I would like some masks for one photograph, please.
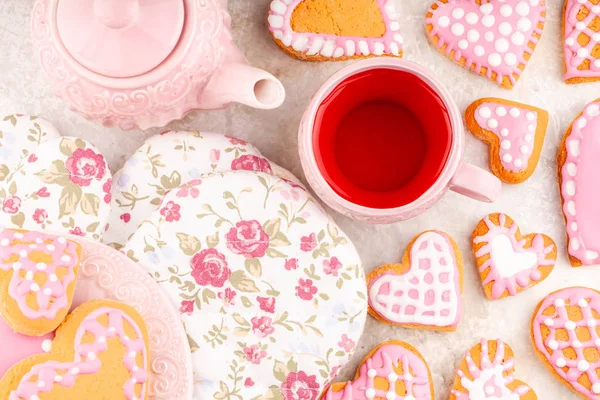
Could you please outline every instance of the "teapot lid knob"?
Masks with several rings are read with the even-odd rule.
[[[121,78],[137,76],[150,71],[165,61],[175,48],[182,34],[185,17],[184,0],[59,0],[56,17],[58,33],[65,48],[74,59],[89,70],[108,77]]]

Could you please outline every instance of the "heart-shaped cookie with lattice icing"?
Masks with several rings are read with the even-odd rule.
[[[13,228],[52,232],[63,234],[67,233],[99,239],[105,230],[110,208],[111,184],[111,174],[104,156],[92,145],[83,139],[60,136],[48,122],[36,117],[23,115],[10,115],[0,119],[0,228]]]
[[[522,74],[533,53],[542,34],[546,17],[545,0],[436,0],[426,15],[426,28],[433,43],[440,52],[462,66],[494,81],[506,88],[511,89]]]
[[[5,321],[17,332],[32,336],[39,336],[52,332],[62,323],[72,304],[81,254],[81,246],[71,240],[42,233],[7,229],[0,232],[0,312]]]
[[[13,366],[4,376],[0,382],[0,399],[43,399],[48,400],[93,398],[139,400],[146,399],[148,388],[148,373],[149,363],[148,334],[144,321],[134,308],[119,302],[108,300],[96,300],[81,305],[71,313],[57,331],[50,353],[33,356]]]
[[[418,350],[406,343],[399,341],[389,341],[381,344],[374,349],[365,357],[358,370],[354,381],[345,383],[335,383],[321,396],[321,400],[358,400],[381,399],[397,399],[434,400],[434,391],[433,380],[428,366],[425,360]]]
[[[394,0],[355,0],[351,1],[337,0],[272,0],[268,17],[268,26],[274,41],[288,54],[299,59],[313,61],[336,61],[377,56],[402,56],[403,39],[400,33],[400,24],[396,14]]]
[[[522,235],[516,222],[509,216],[499,213],[495,213],[487,216],[478,224],[472,235],[474,253],[485,293],[490,300],[494,300],[509,296],[513,296],[527,289],[540,283],[550,275],[554,268],[558,254],[556,244],[549,236],[537,233]]]
[[[409,245],[400,264],[386,265],[378,268],[367,275],[369,313],[381,322],[413,328],[447,331],[455,331],[461,316],[461,297],[463,282],[463,259],[462,254],[456,243],[448,234],[438,231],[427,231],[414,238]]]
[[[510,346],[501,340],[494,340],[490,341],[483,339],[467,353],[459,366],[449,400],[485,399],[510,400],[536,400],[537,396],[531,387],[522,381],[515,379],[515,364],[514,353]]]
[[[563,25],[563,42],[565,58],[565,74],[564,78],[566,83],[573,84],[589,82],[600,80],[600,38],[600,26],[597,21],[600,17],[600,4],[594,0],[566,0],[564,8]]]
[[[534,313],[531,324],[531,334],[534,346],[539,356],[551,372],[564,384],[584,399],[600,399],[600,292],[591,288],[579,287],[572,287],[560,290],[550,294],[540,302]]]

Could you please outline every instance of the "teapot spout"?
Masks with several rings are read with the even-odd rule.
[[[217,109],[222,108],[230,103],[235,102],[259,109],[274,109],[279,107],[285,101],[285,89],[280,81],[268,72],[253,67],[244,63],[234,62],[223,66],[215,73],[208,85],[199,96],[200,108],[207,109]]]

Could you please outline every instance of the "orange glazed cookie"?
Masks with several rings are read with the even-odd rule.
[[[514,354],[510,346],[499,340],[490,341],[482,339],[480,343],[467,352],[457,371],[457,374],[449,400],[484,400],[488,399],[507,400],[536,400],[537,397],[533,389],[523,382],[514,379],[515,365]]]
[[[134,308],[119,302],[108,300],[96,300],[81,305],[71,313],[57,331],[50,353],[33,356],[13,366],[0,381],[0,398],[12,400],[31,399],[57,400],[68,399],[116,399],[139,400],[146,399],[148,386],[149,351],[148,346],[148,336],[144,321]]]
[[[354,381],[345,383],[333,383],[326,393],[321,396],[321,400],[356,400],[391,399],[434,400],[434,389],[433,382],[429,368],[423,356],[413,347],[403,342],[397,341],[389,341],[379,345],[366,356],[358,370]]]
[[[81,252],[81,245],[64,238],[36,232],[6,229],[0,233],[0,313],[10,327],[17,332],[32,336],[42,336],[55,330],[65,318],[71,306],[78,274]]]
[[[474,136],[488,144],[490,148],[490,164],[492,172],[505,183],[514,184],[523,182],[530,178],[537,166],[541,153],[547,129],[549,116],[545,110],[519,103],[496,98],[485,98],[476,101],[467,108],[465,115],[467,126]]]
[[[337,61],[378,56],[391,56],[402,57],[403,38],[400,32],[400,24],[395,11],[394,0],[272,0],[268,17],[268,24],[272,37],[281,49],[292,57],[309,61]]]
[[[492,0],[488,1],[478,0],[436,0],[426,14],[426,29],[433,43],[440,52],[462,66],[494,81],[505,88],[512,89],[521,75],[533,53],[543,31],[546,14],[545,0]]]
[[[558,252],[554,241],[548,236],[541,234],[534,234],[522,235],[518,226],[514,220],[505,214],[489,214],[478,225],[473,233],[473,248],[485,293],[490,300],[494,300],[515,295],[528,288],[537,285],[547,278],[553,270],[556,263]]]
[[[369,313],[381,322],[405,327],[445,331],[455,331],[461,316],[461,296],[463,284],[463,260],[462,253],[453,239],[442,231],[427,231],[416,237],[408,246],[401,264],[387,265],[377,268],[367,275],[367,280],[369,303]]]

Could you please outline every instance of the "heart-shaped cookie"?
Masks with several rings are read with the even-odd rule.
[[[568,237],[568,251],[571,264],[575,267],[594,265],[600,264],[600,206],[598,200],[598,172],[600,165],[600,142],[597,138],[600,131],[600,99],[587,105],[584,110],[571,125],[564,137],[558,152],[558,176]]]
[[[560,290],[549,295],[539,304],[533,316],[531,326],[531,333],[534,345],[539,356],[552,373],[564,384],[585,399],[600,399],[600,291],[583,287],[572,287]]]
[[[500,400],[536,400],[537,396],[531,387],[521,381],[514,379],[515,363],[513,350],[501,340],[489,341],[483,338],[480,343],[467,352],[457,371],[457,374],[449,400],[491,399]]]
[[[600,33],[598,30],[597,20],[600,16],[600,7],[595,1],[579,0],[566,0],[564,9],[563,22],[563,42],[565,57],[565,81],[570,84],[573,84],[596,81],[600,79],[600,50],[597,45],[600,41]]]
[[[490,164],[492,172],[505,183],[520,183],[529,179],[537,167],[544,141],[548,124],[548,113],[544,110],[524,104],[496,98],[485,98],[476,101],[467,108],[465,115],[467,125],[472,134],[490,146]]]
[[[547,278],[554,269],[558,253],[556,245],[552,239],[546,235],[533,233],[534,234],[522,235],[518,226],[512,218],[504,214],[495,213],[489,215],[480,221],[473,233],[473,248],[485,293],[489,299],[494,300],[509,296],[513,296],[530,287],[537,285]]]
[[[110,207],[111,181],[111,174],[105,159],[93,145],[79,138],[60,137],[48,123],[35,117],[10,115],[4,118],[0,126],[0,152],[4,157],[0,156],[0,228],[15,228],[64,234],[69,233],[99,239],[106,227]]]
[[[462,66],[494,81],[505,88],[512,89],[524,70],[542,34],[546,17],[545,0],[436,0],[426,14],[426,28],[433,43],[442,53]]]
[[[320,399],[325,400],[356,400],[389,399],[434,400],[434,389],[433,382],[429,368],[423,356],[413,347],[406,343],[398,341],[389,341],[379,345],[367,355],[359,367],[354,381],[345,383],[334,383]]]
[[[139,400],[146,399],[148,388],[148,372],[149,364],[148,335],[144,321],[134,308],[119,302],[108,300],[96,300],[81,305],[71,313],[57,331],[50,353],[33,356],[13,366],[4,376],[0,382],[0,399],[43,399],[47,400],[72,399],[116,399]]]
[[[41,233],[6,229],[0,232],[0,312],[5,321],[17,332],[33,336],[40,336],[52,332],[61,324],[72,304],[76,281],[78,275],[81,252],[81,245],[61,237],[57,237]]]
[[[289,55],[302,60],[317,61],[343,60],[376,56],[402,56],[403,40],[393,0],[355,0],[351,1],[337,0],[272,0],[268,17],[268,26],[274,41]]]
[[[402,260],[402,264],[388,265],[377,268],[367,275],[369,314],[383,322],[407,327],[445,331],[454,331],[461,318],[461,297],[463,282],[463,256],[458,246],[450,236],[441,231],[427,231],[418,236],[409,244]]]

